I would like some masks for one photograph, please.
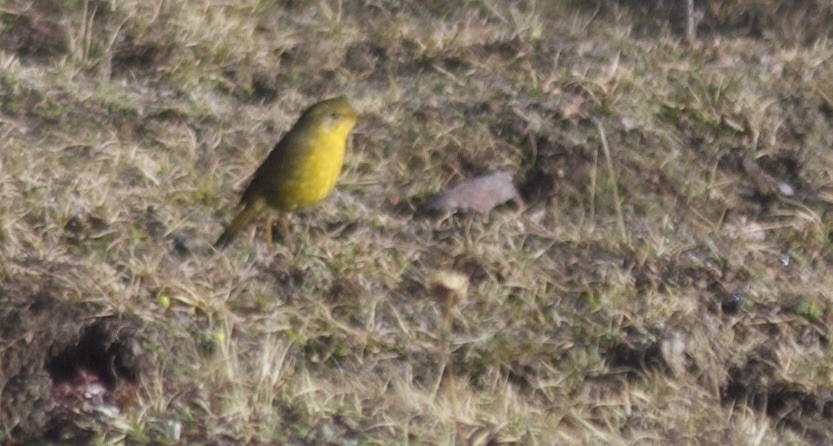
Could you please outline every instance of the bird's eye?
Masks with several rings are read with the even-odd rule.
[[[329,113],[330,117],[330,118],[334,120],[338,119],[339,115],[337,111],[333,111]]]

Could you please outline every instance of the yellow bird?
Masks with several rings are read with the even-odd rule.
[[[344,96],[318,102],[306,109],[295,124],[276,145],[253,175],[248,186],[242,194],[239,205],[242,209],[213,245],[219,249],[226,247],[243,227],[268,207],[284,212],[291,211],[317,203],[327,197],[334,188],[341,171],[348,136],[357,121],[357,113]],[[267,240],[271,245],[271,218],[267,218],[266,235]],[[284,236],[288,239],[288,232],[285,219],[281,214],[281,220]]]

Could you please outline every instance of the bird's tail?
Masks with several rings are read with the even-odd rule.
[[[253,203],[246,203],[244,208],[240,211],[214,244],[214,247],[218,249],[223,249],[231,242],[241,229],[245,226],[262,211],[263,205],[258,200]]]

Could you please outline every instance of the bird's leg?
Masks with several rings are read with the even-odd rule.
[[[266,217],[265,234],[266,241],[267,247],[271,248],[273,240],[272,235],[272,223],[273,223],[271,214],[267,213]]]
[[[291,250],[289,251],[294,251],[294,245],[291,233],[290,233],[286,216],[283,212],[279,216],[281,225],[282,233],[285,245]]]

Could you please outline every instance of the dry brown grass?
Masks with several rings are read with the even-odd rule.
[[[59,280],[75,298],[142,321],[144,346],[155,358],[138,402],[109,422],[89,426],[97,442],[221,444],[815,444],[833,438],[829,409],[831,390],[830,218],[832,78],[829,5],[806,1],[790,9],[765,1],[709,2],[695,46],[686,45],[680,11],[661,2],[471,1],[452,7],[441,1],[49,1],[10,0],[0,6],[0,244],[4,280],[14,282],[21,265],[39,262],[72,266]],[[305,105],[335,94],[347,94],[362,114],[337,192],[324,204],[290,217],[297,247],[264,247],[259,225],[221,254],[210,248],[248,176]],[[418,210],[430,195],[464,178],[498,169],[513,171],[527,205],[499,207],[486,221],[468,216],[425,215]],[[468,294],[451,310],[449,334],[444,334],[443,309],[432,297],[430,280],[442,271],[458,271],[469,277]]]

